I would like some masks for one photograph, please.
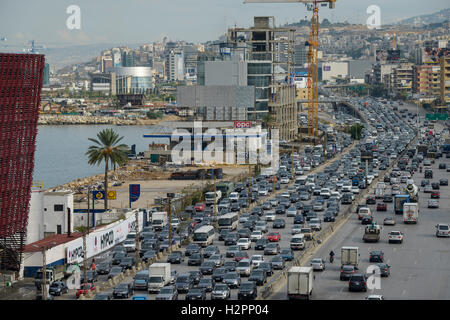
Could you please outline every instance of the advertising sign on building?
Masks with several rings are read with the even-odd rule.
[[[250,121],[235,121],[235,128],[251,128],[252,126],[252,122]]]

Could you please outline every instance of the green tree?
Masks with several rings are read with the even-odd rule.
[[[99,165],[103,162],[105,162],[105,170],[104,185],[105,195],[104,199],[105,203],[105,210],[107,210],[108,175],[109,162],[112,165],[123,165],[128,161],[127,152],[129,149],[127,145],[123,144],[118,144],[123,138],[118,135],[113,129],[108,128],[101,131],[97,134],[98,140],[93,138],[87,138],[91,141],[95,143],[95,145],[91,145],[86,153],[88,156],[88,162],[91,166],[95,164]]]
[[[360,140],[361,139],[361,135],[363,127],[361,124],[356,124],[352,126],[351,125],[350,132],[352,139],[356,140]]]

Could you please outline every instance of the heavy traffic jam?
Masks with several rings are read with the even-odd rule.
[[[148,211],[149,223],[141,232],[129,234],[127,240],[96,258],[85,280],[83,273],[79,290],[69,289],[62,280],[50,284],[50,295],[56,299],[76,299],[104,283],[112,284],[109,289],[92,295],[94,300],[127,299],[143,300],[288,299],[388,299],[405,298],[404,279],[399,279],[408,274],[399,257],[407,250],[411,255],[418,241],[446,248],[450,234],[448,211],[450,160],[448,129],[444,124],[427,121],[423,115],[396,102],[364,98],[350,101],[364,117],[360,121],[351,113],[338,111],[336,118],[346,122],[363,124],[361,140],[353,140],[349,134],[331,130],[322,144],[304,146],[299,152],[281,154],[278,172],[263,167],[260,173],[237,183],[222,181],[217,182],[216,191],[205,195],[205,201],[186,208],[172,217],[172,243],[177,246],[169,252],[169,228],[168,213],[157,209]],[[139,258],[148,264],[142,271],[125,273],[136,264],[136,236],[140,239]],[[375,274],[381,277],[378,288],[372,278]],[[214,200],[217,206],[217,218],[214,214]],[[419,266],[422,261],[410,263]]]

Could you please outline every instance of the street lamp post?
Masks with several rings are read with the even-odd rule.
[[[168,210],[169,230],[169,253],[173,252],[172,251],[172,219],[171,214],[171,201],[174,196],[174,193],[167,193],[169,207]]]

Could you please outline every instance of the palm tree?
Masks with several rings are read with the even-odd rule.
[[[108,183],[108,179],[107,175],[110,161],[113,166],[114,164],[123,165],[128,161],[127,152],[129,148],[124,144],[117,145],[124,137],[119,137],[118,133],[109,128],[101,131],[96,135],[98,139],[88,138],[97,145],[91,145],[86,153],[89,158],[88,163],[91,165],[97,164],[98,166],[103,160],[105,163],[105,174],[104,183],[105,195],[104,199],[105,203],[105,210],[108,208],[107,203]]]

